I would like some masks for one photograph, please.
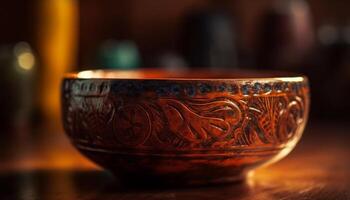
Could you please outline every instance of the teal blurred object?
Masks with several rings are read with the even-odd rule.
[[[137,46],[134,42],[127,40],[120,41],[112,40],[106,40],[101,46],[99,50],[99,63],[103,68],[114,69],[123,69],[125,70],[130,69],[134,69],[140,67],[140,55]]]

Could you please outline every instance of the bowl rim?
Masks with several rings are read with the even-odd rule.
[[[162,81],[280,81],[299,82],[308,81],[308,78],[304,75],[292,72],[284,71],[255,70],[224,70],[220,69],[213,71],[212,69],[202,70],[195,69],[185,70],[177,70],[179,71],[153,68],[147,68],[145,69],[122,70],[112,69],[101,69],[85,70],[65,73],[63,76],[64,79],[85,80],[124,80],[143,81],[147,80]]]

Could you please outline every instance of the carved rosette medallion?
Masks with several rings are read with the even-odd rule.
[[[118,109],[117,113],[114,118],[113,125],[113,133],[115,133],[115,137],[117,141],[121,143],[122,145],[132,147],[144,143],[151,133],[151,125],[152,123],[148,113],[142,106],[138,105],[127,105]]]

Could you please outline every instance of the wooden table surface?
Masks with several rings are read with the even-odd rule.
[[[161,189],[157,188],[149,189],[135,189],[123,187],[107,172],[101,170],[91,169],[80,170],[76,169],[54,169],[56,168],[21,170],[17,169],[9,170],[0,170],[0,200],[17,199],[30,200],[37,199],[74,200],[121,199],[125,200],[146,199],[152,200],[157,199],[199,199],[203,200],[208,199],[245,199],[270,200],[279,199],[283,200],[294,199],[350,199],[350,124],[328,123],[309,124],[309,125],[301,141],[290,155],[278,163],[256,171],[254,175],[245,182],[236,184],[205,187],[174,189]]]

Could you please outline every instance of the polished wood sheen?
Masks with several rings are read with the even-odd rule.
[[[145,71],[86,71],[75,74],[69,74],[63,82],[62,97],[63,120],[65,129],[74,146],[94,162],[116,174],[118,178],[130,184],[171,184],[176,186],[206,184],[242,181],[251,170],[268,163],[272,163],[286,156],[294,147],[300,138],[307,120],[309,101],[309,91],[307,79],[301,76],[285,76],[276,74],[247,72],[179,72]]]

